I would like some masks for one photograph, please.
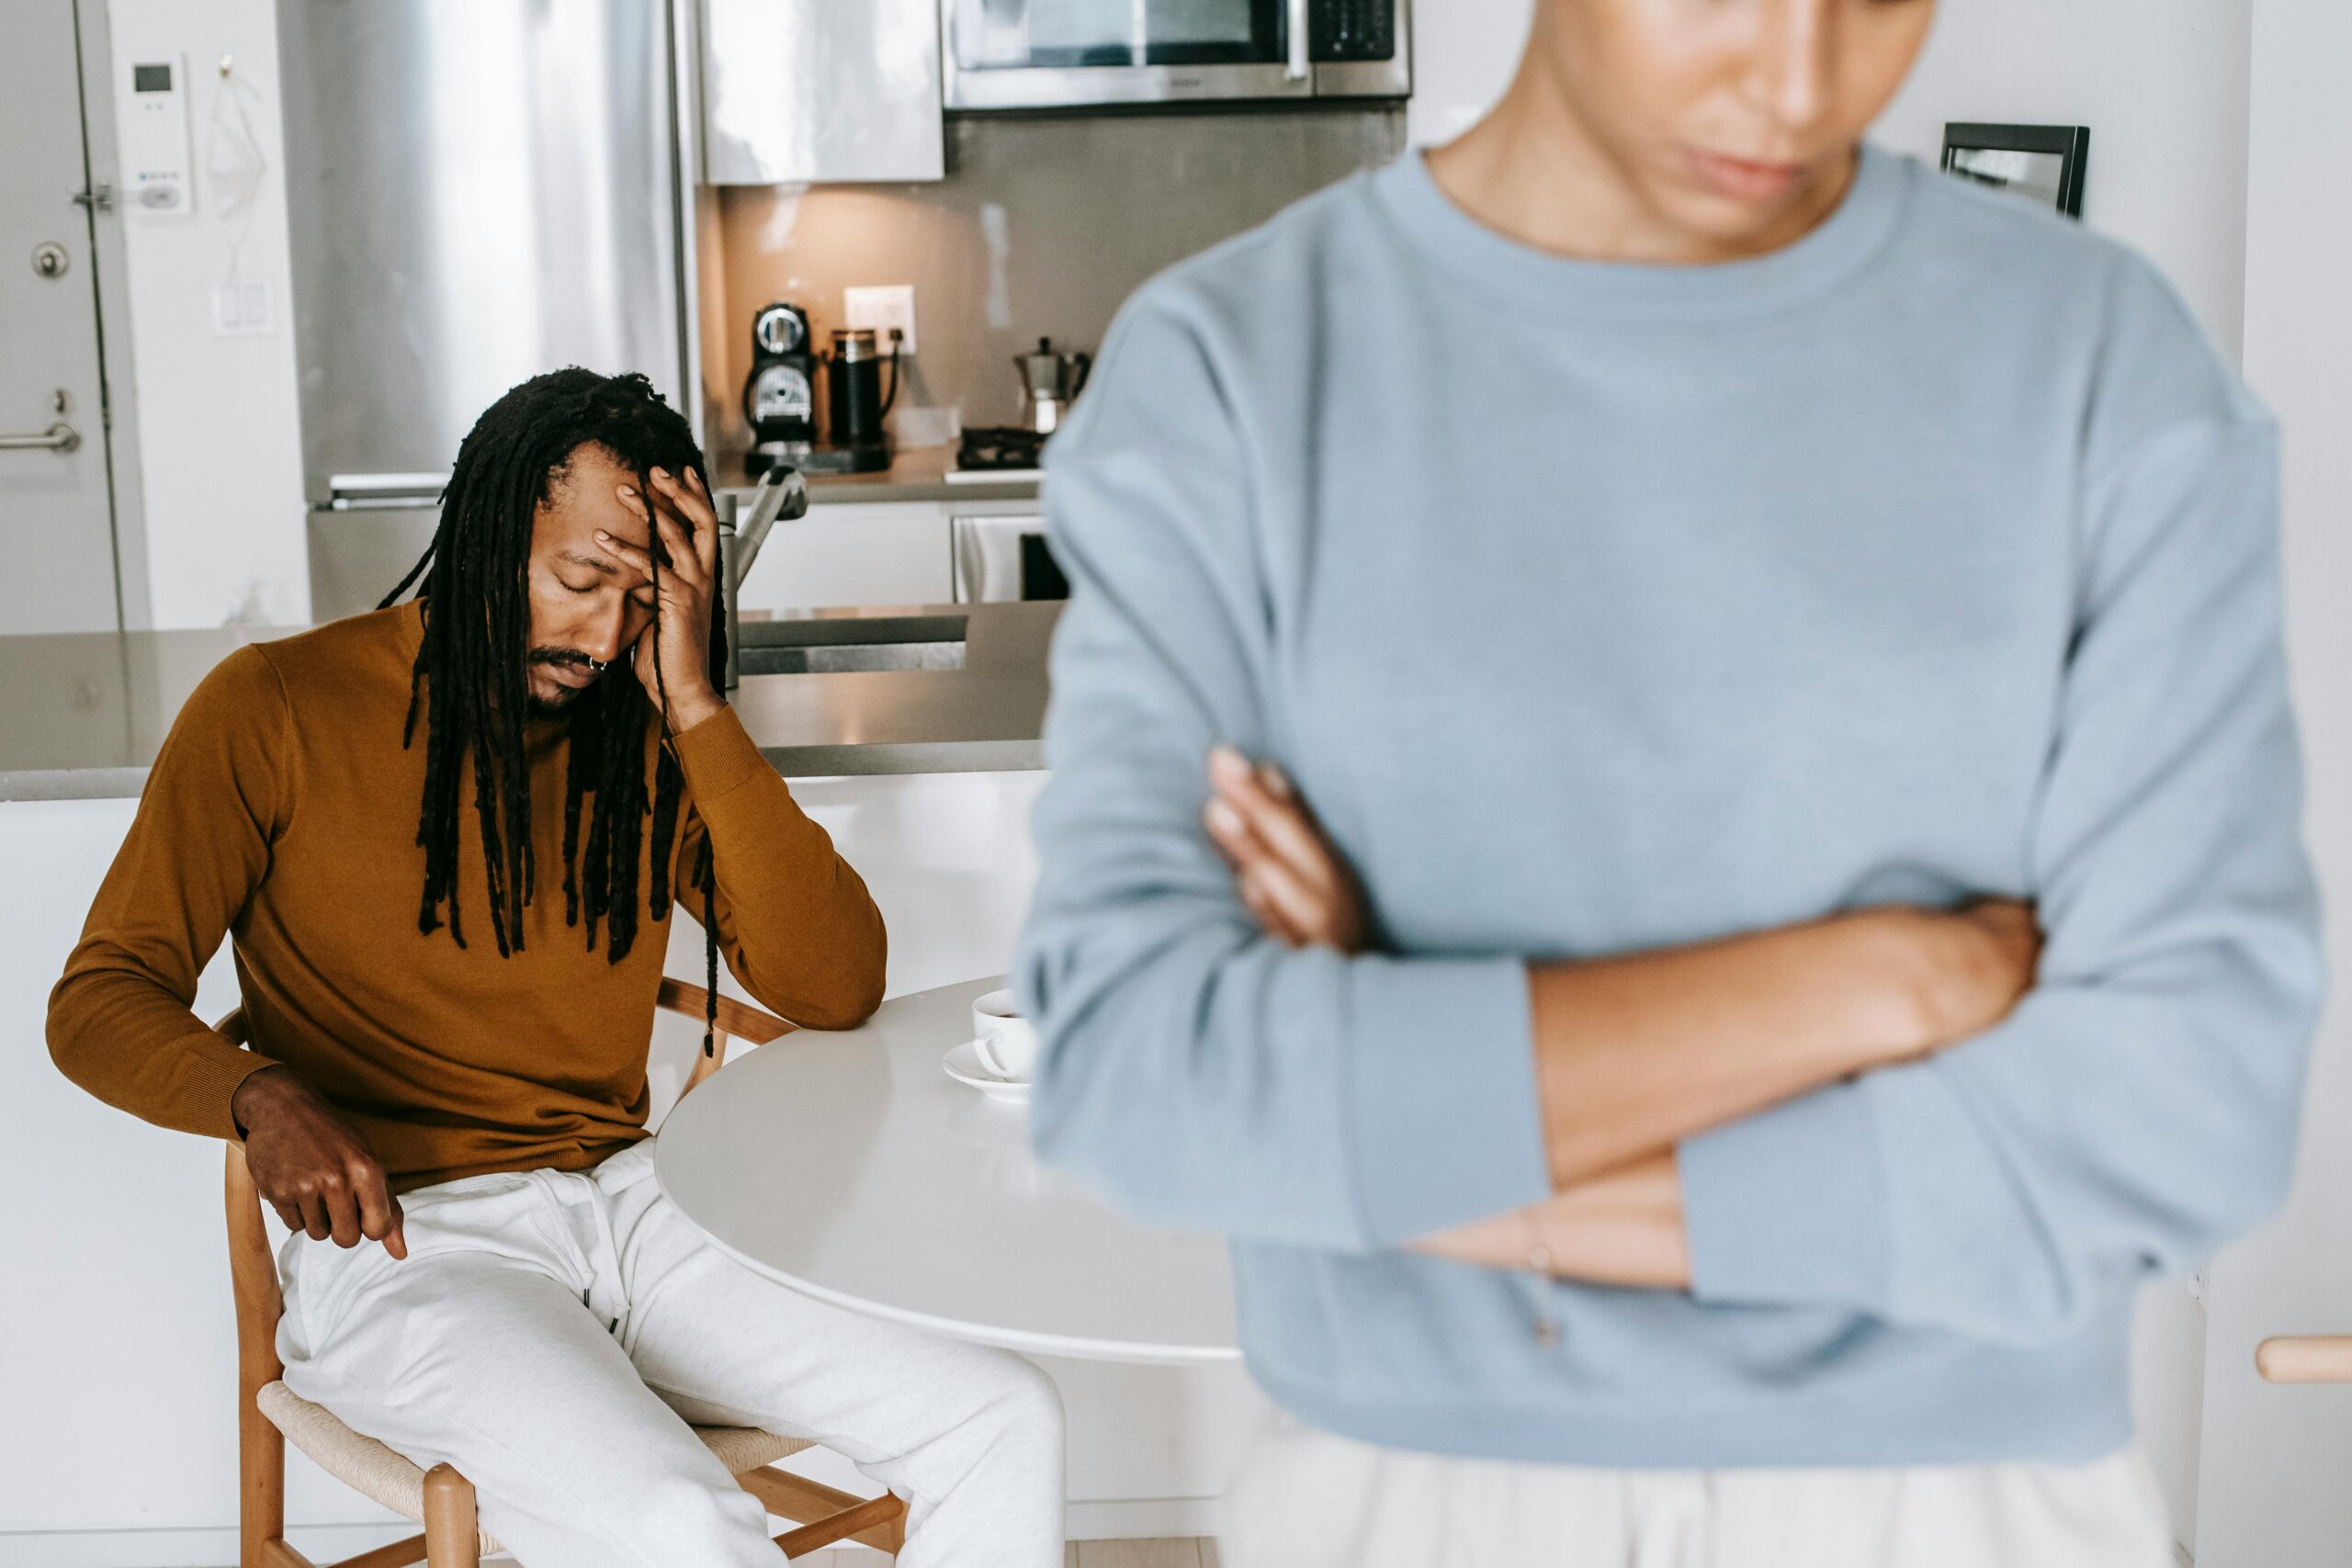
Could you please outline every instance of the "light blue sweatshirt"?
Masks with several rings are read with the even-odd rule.
[[[2126,1347],[2134,1288],[2191,1266],[2281,1201],[2322,978],[2282,666],[2275,431],[2147,264],[2075,225],[1873,151],[1835,216],[1792,248],[1736,265],[1683,268],[1568,262],[1512,244],[1451,207],[1416,156],[1338,186],[1159,278],[1129,302],[1048,465],[1050,536],[1075,590],[1055,644],[1039,887],[1018,979],[1047,1037],[1033,1116],[1038,1148],[1145,1219],[1231,1236],[1249,1365],[1271,1395],[1311,1424],[1365,1440],[1458,1454],[1634,1467],[2087,1460],[2127,1440]],[[1928,1060],[1866,1074],[1685,1142],[1679,1150],[1695,1283],[1688,1292],[1552,1285],[1400,1251],[1406,1241],[1545,1196],[1525,973],[1528,963],[1680,944],[1890,900],[1944,905],[1979,893],[2032,897],[2049,934],[2038,987],[1999,1027]],[[1289,951],[1260,934],[1200,828],[1205,752],[1221,739],[1286,766],[1363,878],[1380,940],[1365,956]]]

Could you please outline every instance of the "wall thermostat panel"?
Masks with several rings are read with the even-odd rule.
[[[147,217],[187,216],[193,209],[187,72],[183,56],[142,53],[127,60],[119,91],[123,201],[130,214]]]

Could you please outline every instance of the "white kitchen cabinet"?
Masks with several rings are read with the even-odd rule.
[[[777,525],[768,537],[742,587],[740,604],[745,612],[797,610],[831,607],[945,604],[952,599],[952,558],[948,510],[937,503],[837,502],[814,504],[802,519]]]
[[[945,175],[937,0],[703,0],[700,11],[704,179],[713,185],[772,185],[780,183],[938,181]]]

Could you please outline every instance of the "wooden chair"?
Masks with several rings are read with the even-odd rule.
[[[284,1443],[290,1439],[322,1468],[381,1505],[423,1526],[423,1533],[345,1560],[332,1568],[394,1568],[424,1561],[432,1568],[474,1568],[480,1558],[503,1549],[479,1527],[473,1485],[447,1463],[424,1471],[385,1445],[353,1431],[324,1408],[302,1400],[285,1386],[275,1343],[283,1302],[259,1200],[240,1144],[231,1142],[226,1156],[227,1227],[239,1346],[238,1417],[241,1478],[241,1568],[315,1568],[283,1536]],[[697,1427],[695,1432],[768,1512],[802,1526],[775,1539],[787,1559],[847,1539],[895,1553],[902,1543],[905,1505],[890,1493],[867,1500],[767,1466],[811,1444],[752,1428]],[[771,1014],[721,997],[714,1050],[699,1057],[682,1093],[690,1092],[722,1064],[731,1035],[765,1044],[794,1027]],[[665,978],[659,1006],[701,1020],[707,992],[697,987]],[[242,1010],[222,1020],[215,1028],[235,1044],[247,1043]]]

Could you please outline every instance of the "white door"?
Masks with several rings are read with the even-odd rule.
[[[2346,62],[2352,60],[2352,10],[2340,0],[2256,0],[2254,6],[2245,367],[2252,387],[2279,418],[2286,448],[2285,528],[2289,650],[2307,761],[2307,829],[2329,910],[2334,992],[2310,1079],[2296,1190],[2284,1213],[2211,1269],[2200,1488],[2195,1549],[2199,1568],[2343,1568],[2352,1550],[2352,1384],[2273,1385],[2256,1375],[2254,1348],[2267,1336],[2352,1334],[2352,299],[2345,286],[2352,213],[2344,195],[2344,151],[2352,144],[2352,101],[2345,95]]]
[[[120,620],[91,211],[76,200],[89,186],[75,6],[67,0],[0,0],[0,634],[116,629]]]

